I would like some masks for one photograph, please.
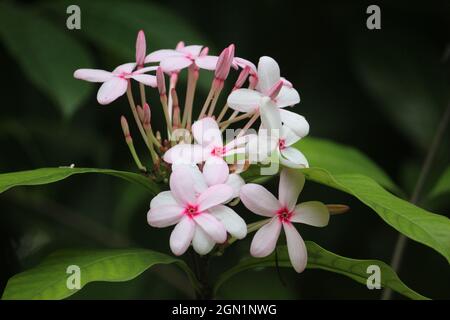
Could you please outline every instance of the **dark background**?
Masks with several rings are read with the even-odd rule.
[[[79,44],[89,56],[92,65],[76,65],[70,53],[55,56],[52,46],[46,47],[50,61],[57,61],[68,80],[59,85],[79,88],[88,97],[67,112],[30,77],[27,62],[34,60],[20,57],[11,47],[9,37],[14,21],[6,23],[5,16],[0,13],[1,106],[0,111],[0,172],[75,164],[79,167],[94,167],[134,170],[119,124],[120,114],[130,116],[125,97],[104,108],[94,100],[98,85],[81,83],[71,79],[72,70],[81,67],[95,67],[110,70],[120,63],[133,61],[135,34],[142,27],[146,31],[148,52],[165,47],[172,47],[180,40],[208,45],[214,55],[229,43],[236,43],[236,55],[256,62],[261,55],[270,55],[279,62],[283,76],[293,82],[303,101],[294,109],[307,118],[311,126],[311,136],[324,138],[356,147],[380,165],[409,196],[439,120],[448,102],[449,94],[449,62],[444,59],[450,52],[450,1],[319,1],[128,1],[120,6],[114,1],[95,1],[95,7],[104,12],[105,21],[93,21],[89,7],[80,2],[82,30],[67,30],[65,7],[78,1],[9,1],[6,5],[44,20]],[[115,179],[95,175],[74,177],[52,185],[14,189],[0,196],[0,293],[11,275],[36,265],[46,255],[56,249],[72,247],[111,248],[138,246],[168,252],[169,229],[153,229],[146,224],[146,214],[150,200],[144,191]],[[334,217],[327,228],[299,227],[303,237],[343,256],[389,261],[398,234],[380,219],[376,213],[343,193],[308,182],[301,199],[350,204],[351,212]],[[272,270],[247,271],[231,279],[221,290],[220,298],[324,298],[378,299],[381,294],[342,276],[318,270],[308,270],[299,276],[289,269],[281,269],[281,278]],[[444,258],[428,247],[409,241],[399,276],[409,287],[431,298],[450,298],[450,271]],[[162,268],[155,268],[129,283],[90,283],[73,298],[186,298],[181,289],[165,283]],[[251,236],[235,245],[222,259],[213,260],[213,274],[217,274],[236,263],[239,257],[248,253]],[[428,191],[450,161],[448,130],[423,190]],[[370,3],[381,6],[382,30],[368,30],[366,8]],[[449,214],[449,204],[422,201],[421,205],[440,214]],[[162,113],[155,106],[153,119],[156,127]],[[30,45],[28,55],[42,54]],[[255,217],[245,212],[244,218],[251,222]],[[98,30],[98,42],[93,35]],[[26,20],[33,27],[33,20]]]

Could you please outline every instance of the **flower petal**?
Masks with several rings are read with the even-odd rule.
[[[189,166],[180,166],[177,170],[173,171],[170,177],[169,183],[172,194],[176,201],[181,205],[191,204],[195,204],[197,196],[195,190],[192,186],[193,175],[195,174],[194,169]]]
[[[283,140],[284,138],[285,144],[285,146],[288,147],[294,144],[300,140],[301,138],[296,135],[290,128],[285,125],[284,124],[281,128],[281,132],[280,135]]]
[[[176,204],[174,205],[170,205],[152,206],[150,210],[148,211],[147,216],[147,220],[150,226],[161,228],[169,226],[178,223],[183,216],[183,209],[180,205]]]
[[[136,64],[139,65],[143,65],[144,63],[145,58],[146,54],[146,42],[145,35],[143,30],[140,30],[138,33],[136,43],[136,56],[135,54],[136,60]]]
[[[205,255],[209,253],[214,247],[215,243],[213,239],[209,236],[206,233],[201,227],[197,225],[195,229],[194,238],[193,236],[192,244],[194,249],[197,253],[201,255]]]
[[[185,53],[190,54],[194,56],[198,56],[200,53],[203,47],[202,45],[191,45],[187,46],[183,46],[185,47],[179,49],[179,51]]]
[[[285,168],[280,172],[279,193],[279,203],[289,209],[289,211],[293,211],[297,203],[298,197],[304,186],[305,181],[305,177],[303,173],[296,169],[291,169]]]
[[[283,223],[284,230],[286,234],[286,236],[288,251],[291,263],[295,270],[299,273],[303,271],[306,267],[307,263],[307,252],[305,244],[302,238],[299,233],[291,223]]]
[[[266,189],[262,186],[257,184],[247,184],[242,186],[240,192],[240,196],[241,200],[247,209],[259,215],[270,217],[275,216],[276,212],[280,207],[278,200]]]
[[[225,228],[223,224],[215,217],[208,213],[202,213],[197,215],[193,218],[198,225],[217,243],[222,243],[226,241],[227,237],[227,233]]]
[[[185,215],[175,227],[171,234],[170,239],[170,247],[173,253],[178,256],[183,254],[188,248],[194,236],[196,225],[194,221],[190,218]]]
[[[118,77],[114,77],[109,80],[103,83],[100,88],[97,94],[97,100],[100,104],[105,105],[111,103],[126,92],[128,84],[127,80]]]
[[[281,121],[291,130],[299,137],[302,138],[309,134],[309,124],[304,117],[298,114],[284,109],[280,109],[280,111]]]
[[[164,191],[162,192],[161,192],[152,199],[150,203],[150,207],[157,207],[167,205],[175,205],[179,204],[177,202],[170,191]]]
[[[192,127],[192,131],[194,138],[196,142],[204,147],[222,147],[223,145],[222,136],[221,132],[217,123],[212,117],[206,117],[193,123]]]
[[[218,57],[216,56],[201,56],[195,59],[195,63],[199,68],[207,70],[215,70],[218,61]]]
[[[225,228],[228,232],[230,234],[238,239],[242,239],[246,236],[247,232],[247,226],[244,220],[232,209],[223,205],[219,205],[209,209],[208,211],[221,222],[222,222]]]
[[[263,94],[267,94],[272,87],[280,80],[280,69],[277,62],[273,58],[266,56],[260,58],[258,65],[258,88]]]
[[[240,190],[243,185],[245,185],[245,181],[244,180],[239,174],[234,173],[229,175],[227,181],[224,183],[229,186],[233,189],[233,191],[232,198],[236,198],[239,197]]]
[[[193,164],[189,165],[183,164],[176,164],[176,163],[172,165],[172,171],[178,170],[180,168],[184,166],[189,166],[193,169],[191,169],[192,181],[192,186],[194,189],[197,197],[204,191],[208,188],[205,178],[203,174],[200,170],[197,165]]]
[[[132,72],[136,66],[136,63],[132,62],[133,63],[127,63],[120,65],[113,70],[113,74],[118,74],[127,73],[127,74]]]
[[[243,69],[247,66],[251,69],[251,72],[252,74],[256,74],[257,72],[256,66],[251,62],[250,61],[243,58],[237,57],[234,58],[234,63],[236,63],[236,65]]]
[[[176,56],[174,57],[168,57],[161,61],[160,65],[162,68],[164,72],[171,72],[178,71],[185,68],[189,66],[193,63],[192,60],[183,56]]]
[[[271,254],[274,250],[281,231],[281,223],[278,217],[274,217],[266,224],[259,229],[256,233],[252,241],[250,251],[251,255],[255,257],[265,257]]]
[[[74,72],[74,78],[91,82],[105,82],[109,80],[113,77],[113,73],[104,70],[96,69],[79,69]]]
[[[202,162],[204,159],[203,153],[204,155],[203,147],[199,145],[195,144],[178,144],[166,151],[163,157],[164,161],[168,163],[175,164],[193,164]]]
[[[214,185],[209,187],[208,189],[201,193],[197,200],[197,204],[199,205],[199,211],[204,211],[214,206],[225,203],[231,199],[233,193],[233,189],[229,186],[224,184]]]
[[[316,201],[305,202],[300,204],[295,207],[294,214],[290,220],[294,222],[302,223],[318,227],[323,227],[328,225],[329,220],[330,216],[329,212],[327,208],[323,203]]]
[[[169,49],[161,49],[163,50],[158,50],[153,52],[146,56],[145,61],[145,63],[158,62],[162,61],[162,60],[170,57],[179,56],[184,56],[184,54],[175,50]]]
[[[276,103],[279,108],[282,108],[288,106],[292,106],[299,103],[300,101],[300,97],[298,93],[294,88],[290,88],[286,86],[283,86],[280,91],[276,98]]]
[[[254,90],[246,89],[239,89],[234,91],[229,95],[227,99],[227,103],[231,109],[236,110],[242,112],[255,112],[259,107],[262,94]]]
[[[129,77],[132,78],[137,81],[144,84],[145,85],[155,88],[157,85],[156,76],[145,74],[134,74]]]
[[[271,98],[264,97],[261,101],[260,113],[261,117],[261,122],[265,129],[269,130],[271,135],[280,136],[280,132],[271,132],[275,130],[280,130],[281,126],[281,122],[280,113],[274,102],[269,99]]]
[[[308,162],[306,158],[298,149],[292,147],[288,147],[282,150],[281,149],[281,153],[282,157],[280,157],[280,162],[284,165],[291,168],[308,168],[309,166]]]
[[[224,184],[227,180],[229,175],[229,168],[227,163],[221,158],[212,156],[208,158],[205,162],[203,169],[203,174],[206,181],[209,186],[220,184]]]

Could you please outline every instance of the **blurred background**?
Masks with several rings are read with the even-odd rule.
[[[313,1],[243,0],[213,1],[111,1],[0,1],[0,59],[1,63],[0,152],[0,172],[67,165],[134,170],[119,124],[120,115],[131,117],[125,97],[107,106],[100,106],[95,99],[97,86],[72,79],[73,71],[81,66],[112,70],[117,64],[133,61],[136,32],[141,28],[146,32],[148,52],[163,48],[173,48],[179,40],[209,46],[211,54],[218,54],[227,44],[236,43],[236,55],[256,62],[261,55],[270,55],[279,62],[283,76],[292,81],[303,100],[294,110],[307,118],[311,126],[311,135],[353,146],[366,154],[384,169],[409,195],[417,178],[420,167],[439,121],[449,101],[450,1]],[[150,199],[143,189],[109,177],[81,175],[51,185],[13,189],[0,196],[0,294],[10,276],[38,264],[49,252],[64,248],[109,248],[144,247],[169,253],[168,238],[170,229],[154,229],[147,226],[146,217]],[[345,194],[313,183],[307,183],[301,200],[320,200],[326,203],[346,203],[352,208],[348,214],[334,217],[327,228],[300,227],[303,238],[314,241],[329,250],[347,257],[390,261],[397,233],[380,219],[377,214]],[[289,269],[282,269],[279,276],[274,269],[246,271],[231,279],[221,290],[219,298],[292,299],[378,299],[381,294],[342,276],[318,270],[309,270],[299,276]],[[186,285],[182,276],[170,268],[152,268],[133,281],[122,283],[92,283],[71,298],[81,299],[187,298]],[[428,247],[409,241],[399,276],[409,287],[431,298],[450,298],[450,271],[444,258]],[[251,236],[226,253],[225,258],[212,260],[213,276],[234,265],[240,257],[248,253]],[[448,129],[424,190],[429,190],[449,163],[450,154]],[[371,3],[381,7],[381,30],[368,30],[366,8]],[[76,3],[81,9],[81,30],[68,30],[66,7]],[[439,214],[450,214],[448,198],[419,204]],[[207,92],[210,77],[202,72],[202,91],[196,101],[201,104]],[[153,122],[157,123],[163,112],[154,107]],[[158,107],[157,94],[148,90],[149,99]],[[257,219],[240,208],[244,217],[249,223]],[[275,188],[277,180],[268,185]]]

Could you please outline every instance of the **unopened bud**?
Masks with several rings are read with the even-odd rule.
[[[249,79],[249,89],[253,89],[252,90],[256,88],[258,82],[258,78],[256,74],[250,74]]]
[[[143,30],[140,30],[138,33],[136,43],[136,64],[139,66],[143,66],[146,54],[146,44],[145,35]]]
[[[215,79],[219,80],[220,81],[225,81],[228,76],[234,57],[234,44],[231,44],[231,45],[224,49],[220,55],[218,59],[215,71]]]
[[[251,69],[249,66],[245,66],[245,68],[241,71],[235,84],[233,90],[235,90],[241,88],[247,79],[250,73]]]
[[[181,124],[180,113],[180,107],[178,105],[174,105],[173,114],[173,128],[175,129],[180,128]]]
[[[166,94],[166,89],[164,73],[161,67],[158,67],[156,74],[157,84],[158,89],[160,96],[162,96]]]
[[[185,43],[182,41],[180,41],[176,46],[176,50],[179,50],[185,47]]]
[[[130,133],[128,123],[125,117],[123,116],[121,116],[121,125],[124,136],[127,143],[127,144],[132,143],[132,139]]]
[[[151,123],[151,110],[149,105],[147,104],[149,103],[145,103],[143,110],[143,123],[144,127],[146,130],[150,129]]]
[[[138,116],[142,124],[144,121],[144,113],[143,108],[139,105],[138,104],[136,108],[137,110]]]
[[[279,80],[275,85],[274,84],[270,90],[269,89],[268,95],[272,100],[276,100],[275,99],[278,95],[284,84],[282,80]]]
[[[208,47],[204,47],[201,51],[199,55],[200,56],[204,56],[208,55],[209,51],[209,48]]]
[[[340,214],[348,212],[350,209],[350,207],[346,205],[340,204],[327,204],[326,206],[330,214]]]

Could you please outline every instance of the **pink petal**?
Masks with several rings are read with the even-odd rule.
[[[302,223],[318,227],[323,227],[328,225],[329,220],[330,216],[329,212],[327,208],[323,203],[316,201],[305,202],[300,204],[295,207],[294,215],[292,216],[291,221],[295,222]]]
[[[271,217],[275,215],[277,210],[281,207],[277,199],[266,189],[260,185],[256,184],[247,184],[242,186],[240,192],[240,196],[241,200],[245,207],[254,213],[267,217]]]
[[[264,56],[260,58],[258,65],[258,87],[261,93],[267,94],[272,87],[280,80],[280,70],[278,65],[276,61],[270,57]]]
[[[201,56],[195,59],[195,63],[199,68],[207,70],[215,70],[217,65],[218,57],[216,56]]]
[[[107,71],[96,69],[79,69],[74,72],[74,78],[91,82],[105,82],[109,80],[113,77],[112,73]]]
[[[183,254],[188,248],[193,238],[196,226],[194,221],[190,217],[184,216],[176,226],[172,232],[170,238],[170,247],[173,253],[178,256]]]
[[[221,158],[212,156],[208,158],[205,163],[203,169],[203,174],[206,181],[209,186],[220,184],[224,184],[227,180],[229,175],[229,168],[227,163]]]
[[[281,128],[281,132],[280,135],[283,140],[284,138],[285,144],[285,146],[289,147],[299,141],[301,138],[299,137],[295,134],[293,132],[290,128],[285,125],[284,124]]]
[[[308,162],[306,158],[298,149],[292,147],[288,147],[282,150],[281,149],[281,154],[280,161],[283,165],[292,168],[308,168],[309,166]]]
[[[307,263],[307,252],[305,244],[303,240],[298,232],[292,224],[288,223],[283,223],[284,230],[286,235],[289,257],[290,257],[291,263],[295,270],[299,273],[303,271],[306,267]]]
[[[283,86],[280,91],[277,97],[276,98],[276,103],[279,108],[282,108],[288,106],[292,106],[299,103],[300,101],[300,97],[297,91],[293,88],[289,88],[285,86]]]
[[[246,89],[239,89],[234,91],[228,96],[227,103],[231,109],[236,110],[242,112],[253,112],[257,110],[260,104],[262,94],[254,90]]]
[[[189,66],[194,62],[188,58],[181,56],[179,57],[168,57],[161,61],[160,65],[164,71],[165,72],[172,72],[180,70],[185,68]]]
[[[204,211],[208,209],[217,205],[222,204],[230,200],[233,193],[233,189],[231,187],[224,184],[217,184],[219,185],[214,185],[208,188],[208,189],[201,193],[197,200],[197,204],[199,205],[199,211]]]
[[[227,237],[227,233],[225,228],[223,224],[213,216],[208,213],[202,213],[197,215],[193,218],[198,225],[217,243],[222,243],[226,241]]]
[[[113,73],[116,74],[120,74],[124,73],[127,74],[132,72],[136,66],[136,63],[126,63],[121,65],[120,65],[113,70]]]
[[[100,104],[105,105],[111,103],[126,92],[128,84],[128,81],[124,79],[116,77],[114,77],[109,80],[103,83],[100,88],[97,94],[97,100]]]
[[[145,85],[155,88],[157,85],[156,76],[145,74],[134,74],[129,77],[132,78],[137,81],[144,84]]]
[[[165,205],[153,207],[148,211],[147,218],[149,225],[160,228],[166,227],[177,223],[182,218],[183,214],[183,207],[177,204],[175,205]]]
[[[161,192],[151,200],[150,205],[151,209],[153,207],[155,207],[170,205],[176,205],[178,204],[170,191],[164,191],[162,192]]]
[[[196,196],[198,196],[204,191],[208,188],[205,178],[203,174],[200,170],[197,165],[189,165],[192,169],[191,168],[192,180],[192,186],[195,190]],[[184,166],[186,166],[186,164],[176,164],[172,165],[172,171],[178,170],[180,168]]]
[[[192,178],[195,173],[193,168],[186,166],[181,166],[171,173],[170,180],[170,189],[173,196],[180,205],[195,204],[197,196],[195,190],[192,186]]]
[[[247,66],[251,69],[251,73],[254,74],[258,73],[257,72],[256,66],[251,62],[250,61],[239,57],[235,57],[234,60],[234,61],[239,67],[243,69]]]
[[[309,132],[309,124],[304,117],[298,114],[284,109],[280,109],[280,111],[281,121],[300,138],[305,137]]]
[[[242,239],[246,236],[247,232],[247,226],[244,220],[232,209],[223,205],[219,205],[209,209],[208,211],[222,223],[229,234],[238,239]]]
[[[146,54],[146,42],[145,35],[143,30],[140,30],[138,33],[136,43],[136,64],[140,66],[142,66],[144,63],[145,58]]]
[[[269,130],[268,134],[272,134],[280,137],[281,119],[280,114],[278,108],[273,101],[266,97],[261,100],[260,112],[261,116],[261,122],[265,129]],[[278,130],[275,132],[273,131]]]
[[[150,71],[154,71],[158,69],[158,66],[148,66],[150,67],[146,67],[138,69],[133,72],[133,74],[142,74]]]
[[[175,164],[173,163],[180,164],[193,164],[202,162],[204,160],[204,156],[203,147],[199,145],[185,144],[179,144],[169,149],[164,155],[163,158],[165,162]]]
[[[161,50],[158,50],[153,52],[146,56],[145,61],[145,63],[159,62],[167,58],[177,56],[184,56],[184,54],[172,49],[165,49]]]
[[[193,248],[197,253],[201,255],[205,255],[207,254],[214,248],[215,244],[214,240],[199,226],[197,225],[195,229],[194,237],[193,238],[192,242]]]
[[[298,170],[294,169],[288,169],[286,168],[281,171],[280,175],[279,190],[279,202],[291,211],[295,208],[300,193],[303,188],[305,181],[305,175]]]
[[[281,224],[280,220],[276,217],[274,217],[266,224],[257,231],[252,241],[250,251],[251,255],[255,257],[265,257],[271,254],[274,250],[281,231]]]
[[[191,55],[195,57],[199,55],[203,47],[202,45],[190,45],[188,46],[184,46],[184,47],[179,49],[180,52],[186,53]]]
[[[222,147],[223,145],[222,136],[221,132],[217,123],[212,117],[206,117],[193,123],[192,127],[192,131],[194,138],[196,142],[204,147],[210,146],[211,147]]]

